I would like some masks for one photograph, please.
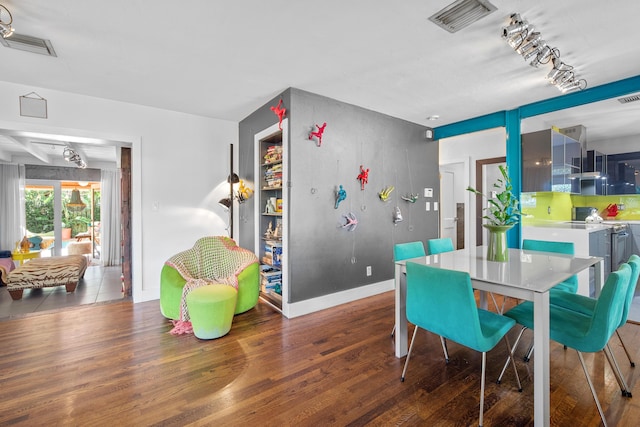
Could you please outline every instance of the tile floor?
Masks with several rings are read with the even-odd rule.
[[[5,286],[0,287],[0,321],[26,314],[61,309],[74,306],[104,302],[123,299],[121,276],[121,266],[105,267],[97,265],[90,265],[73,293],[67,293],[64,286],[30,290],[25,290],[21,300],[13,301]]]

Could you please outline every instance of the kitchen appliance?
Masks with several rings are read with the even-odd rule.
[[[585,221],[588,216],[592,214],[592,210],[597,209],[593,207],[579,207],[577,206],[572,208],[572,220],[575,221]]]
[[[585,218],[585,222],[588,223],[601,223],[603,222],[603,218],[599,215],[597,209],[593,208],[591,211],[590,215],[589,215]]]
[[[618,213],[618,205],[616,204],[609,204],[606,208],[608,217],[616,217]]]
[[[611,229],[611,271],[616,271],[622,263],[626,263],[632,252],[631,241],[627,224],[614,224]]]

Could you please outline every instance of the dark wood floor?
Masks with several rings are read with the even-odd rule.
[[[160,315],[157,301],[138,304],[123,302],[74,308],[42,314],[34,314],[0,323],[0,425],[66,425],[89,426],[109,425],[316,426],[456,426],[477,425],[480,366],[479,354],[450,342],[451,362],[445,366],[438,338],[420,331],[405,383],[399,382],[404,360],[394,358],[393,342],[389,335],[393,322],[393,293],[388,293],[288,321],[263,304],[235,318],[231,332],[219,340],[201,341],[193,336],[171,336],[169,323]],[[552,343],[551,413],[553,426],[599,426],[600,420],[575,353]],[[485,426],[533,426],[532,367],[520,361],[518,365],[525,391],[518,393],[510,371],[500,386],[495,383],[507,350],[502,344],[488,354]],[[585,356],[610,425],[637,426],[640,420],[640,367],[631,369],[617,341],[612,347],[636,397],[623,398],[602,354]],[[640,363],[639,326],[626,324],[621,331]]]

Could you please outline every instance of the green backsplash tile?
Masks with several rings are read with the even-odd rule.
[[[523,213],[523,224],[530,224],[537,221],[570,221],[572,214],[572,207],[577,206],[591,206],[595,207],[603,218],[607,220],[607,212],[606,207],[610,204],[620,204],[624,205],[625,209],[619,212],[615,219],[618,220],[640,220],[640,195],[591,196],[572,195],[567,193],[547,192],[538,192],[536,193],[522,193],[521,198],[521,209]]]

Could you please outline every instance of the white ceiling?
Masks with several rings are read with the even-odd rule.
[[[80,0],[0,0],[13,13],[15,32],[51,40],[58,57],[29,53],[0,46],[0,80],[156,107],[238,122],[286,88],[294,87],[432,127],[443,125],[557,96],[561,93],[544,80],[549,69],[529,67],[500,37],[500,31],[514,11],[534,25],[549,45],[559,48],[563,62],[573,65],[578,75],[592,87],[640,74],[640,25],[640,4],[637,0],[595,1],[573,0],[490,0],[499,10],[455,34],[448,33],[427,19],[452,0],[404,0],[399,2],[375,0],[327,0],[320,2],[285,0],[206,1]],[[559,113],[547,119],[560,127],[584,124],[591,139],[622,130],[640,135],[640,119],[640,102],[628,105],[624,114],[618,101],[609,101],[617,113],[592,113],[582,109],[578,117],[564,118]],[[24,145],[0,136],[0,154],[23,149]],[[630,115],[632,123],[612,122]],[[426,119],[431,115],[441,116],[437,123]],[[93,157],[93,145],[83,151]],[[48,153],[55,150],[45,146],[40,149]]]

